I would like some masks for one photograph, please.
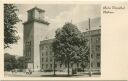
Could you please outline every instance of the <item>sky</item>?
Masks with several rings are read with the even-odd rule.
[[[76,25],[78,25],[78,27],[78,29],[80,29],[82,31],[87,30],[85,29],[87,28],[83,29],[83,26],[82,27],[80,26],[79,25],[84,25],[83,23],[88,20],[88,18],[94,19],[95,18],[100,18],[101,14],[100,15],[101,11],[101,5],[93,4],[44,4],[40,5],[34,4],[36,5],[30,4],[16,4],[16,5],[19,10],[18,14],[17,12],[18,17],[23,21],[21,22],[16,24],[17,29],[18,33],[17,33],[20,37],[20,38],[16,44],[11,45],[11,48],[9,48],[5,49],[5,53],[9,53],[13,55],[22,56],[23,54],[23,26],[22,22],[23,24],[26,20],[27,22],[27,11],[31,9],[36,6],[37,7],[42,9],[45,10],[45,20],[49,22],[50,23],[49,27],[50,26],[47,32],[47,36],[50,40],[50,38],[54,38],[55,32],[55,31],[57,28],[61,28],[66,22],[71,22]]]

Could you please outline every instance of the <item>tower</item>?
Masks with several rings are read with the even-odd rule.
[[[49,23],[48,22],[44,20],[44,15],[45,11],[39,8],[35,7],[27,11],[28,17],[27,21],[23,23],[24,27],[24,34],[23,39],[24,37],[24,41],[23,48],[24,46],[23,52],[24,50],[24,56],[27,60],[26,68],[34,69],[32,70],[35,71],[40,70],[40,56],[39,47],[40,41],[44,40],[46,32],[48,28]]]

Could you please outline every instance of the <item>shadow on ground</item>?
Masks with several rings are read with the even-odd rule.
[[[84,76],[82,75],[41,75],[41,77],[71,77],[80,76]]]

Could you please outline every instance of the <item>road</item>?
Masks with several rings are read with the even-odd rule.
[[[25,72],[16,72],[18,73],[5,72],[4,75],[6,77],[79,77],[77,78],[82,77],[89,77],[89,75],[84,73],[78,73],[74,75],[67,76],[67,72],[56,72],[56,75],[53,75],[53,72],[33,72],[31,75],[27,74],[23,73]],[[92,77],[100,77],[100,75],[92,75]]]

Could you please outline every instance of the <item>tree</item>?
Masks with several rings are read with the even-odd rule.
[[[19,38],[20,37],[15,34],[17,33],[16,26],[15,26],[18,22],[22,21],[18,18],[17,13],[18,9],[17,8],[15,5],[11,4],[4,4],[4,48],[10,47],[10,44],[16,43],[18,40]]]
[[[70,72],[71,63],[72,64],[73,64],[77,63],[81,61],[81,58],[84,54],[85,56],[85,50],[87,49],[85,49],[87,46],[87,40],[83,37],[82,33],[78,30],[77,26],[76,26],[71,23],[67,23],[61,28],[63,29],[59,29],[56,31],[55,40],[53,43],[53,50],[55,55],[54,55],[57,61],[61,62],[61,64],[65,64],[63,65],[67,66],[68,70],[68,76]]]
[[[83,71],[84,73],[84,69],[89,66],[89,58],[90,60],[89,53],[90,55],[89,50],[89,48],[88,47],[83,51],[85,52],[81,52],[86,54],[81,54],[81,62],[80,60],[81,64],[82,69],[83,67]]]
[[[23,57],[19,57],[17,60],[17,68],[23,70],[21,69],[26,69],[25,64],[26,66],[26,61],[27,61],[25,57],[21,56]]]
[[[17,64],[16,59],[14,55],[10,55],[9,53],[5,53],[4,56],[4,69],[5,71],[9,71],[13,69],[17,68]]]

